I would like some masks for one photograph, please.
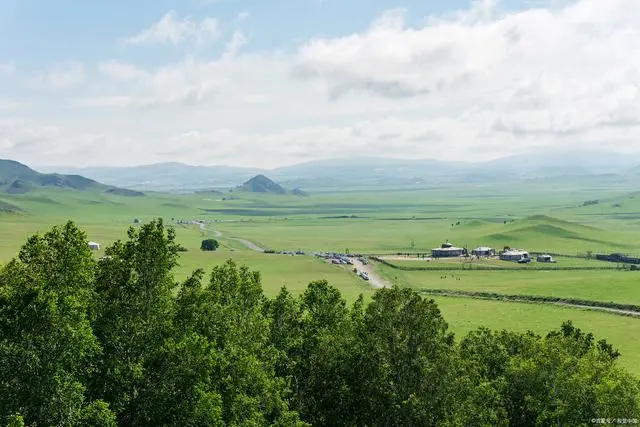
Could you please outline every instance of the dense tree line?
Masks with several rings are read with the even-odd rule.
[[[590,425],[593,418],[638,418],[640,384],[617,365],[618,351],[568,323],[545,336],[479,329],[456,341],[435,303],[410,290],[398,288],[379,290],[367,305],[361,298],[349,306],[338,290],[324,281],[312,282],[300,297],[284,289],[272,299],[263,296],[259,274],[229,261],[212,269],[208,277],[201,269],[179,284],[171,274],[179,259],[174,231],[159,220],[129,230],[127,240],[114,243],[99,262],[93,259],[85,234],[71,222],[28,240],[17,257],[0,270],[0,425],[21,426],[264,426],[342,425],[359,426],[505,426]]]

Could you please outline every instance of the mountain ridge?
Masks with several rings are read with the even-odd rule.
[[[71,169],[66,171],[78,173],[101,182],[142,191],[149,190],[176,192],[194,192],[211,189],[225,191],[252,176],[263,174],[289,188],[304,188],[312,191],[329,190],[334,188],[411,187],[430,185],[465,183],[497,183],[508,179],[513,182],[568,177],[575,179],[590,179],[596,181],[610,179],[615,175],[634,183],[639,177],[640,154],[630,154],[604,150],[577,152],[545,152],[513,155],[482,162],[452,162],[433,159],[403,159],[366,156],[353,158],[322,159],[270,169],[229,166],[193,166],[177,162],[172,162],[138,166]]]
[[[48,187],[64,188],[78,191],[93,190],[98,190],[109,193],[125,196],[140,196],[144,194],[137,191],[121,188],[111,185],[104,184],[92,179],[76,174],[41,173],[18,161],[6,159],[0,159],[0,192],[16,195],[27,193],[37,188]]]

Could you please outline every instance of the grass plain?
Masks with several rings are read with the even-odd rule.
[[[328,264],[312,257],[269,255],[248,250],[233,238],[244,238],[264,248],[311,251],[344,251],[386,254],[401,252],[428,252],[446,240],[461,246],[519,247],[531,251],[563,254],[624,252],[633,255],[640,255],[640,196],[629,189],[572,187],[559,189],[533,183],[524,189],[485,185],[433,187],[421,190],[368,191],[325,193],[304,197],[233,194],[230,200],[222,200],[220,196],[201,194],[178,195],[150,193],[143,197],[132,197],[57,189],[39,190],[20,195],[0,195],[0,201],[21,208],[21,213],[0,213],[0,263],[10,260],[29,236],[71,219],[85,229],[89,239],[105,245],[126,237],[126,231],[136,218],[143,222],[159,217],[176,227],[178,240],[188,251],[181,254],[181,264],[176,271],[176,279],[185,279],[196,267],[208,270],[230,258],[260,272],[266,295],[275,295],[283,285],[298,294],[310,281],[324,279],[340,289],[346,299],[352,301],[362,292],[368,299],[374,291],[347,268]],[[640,304],[640,272],[609,270],[543,271],[534,266],[526,270],[512,269],[513,264],[502,264],[506,271],[403,271],[376,264],[379,274],[394,284],[420,289],[480,290],[498,293],[563,297]],[[573,320],[577,326],[611,342],[623,352],[621,363],[640,376],[640,319],[555,306],[446,297],[436,297],[437,301],[452,328],[459,336],[482,325],[497,329],[532,330],[540,334],[559,327],[563,320]],[[206,253],[199,250],[201,239],[218,235],[221,246],[217,252]],[[558,266],[604,265],[600,262],[558,257]],[[176,224],[178,219],[207,221],[206,227]],[[415,265],[424,261],[392,261],[404,265]]]

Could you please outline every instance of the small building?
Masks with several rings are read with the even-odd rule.
[[[489,257],[495,255],[495,252],[493,248],[487,247],[478,247],[472,250],[472,254],[473,256],[482,257]]]
[[[88,241],[88,245],[91,250],[98,250],[100,249],[100,245],[99,243],[90,241],[89,243]]]
[[[553,263],[556,261],[554,261],[552,256],[547,254],[537,255],[537,262],[548,263]]]
[[[527,251],[516,249],[512,249],[504,251],[500,255],[500,259],[504,261],[513,261],[517,262],[523,259],[527,260],[531,258]]]
[[[446,258],[459,257],[466,254],[466,249],[453,246],[452,244],[447,242],[447,243],[442,244],[440,248],[436,248],[432,249],[431,254],[432,252],[432,257],[439,258]]]

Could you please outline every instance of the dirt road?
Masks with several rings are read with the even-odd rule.
[[[199,227],[201,232],[203,232],[210,231],[214,233],[215,237],[220,237],[222,236],[222,232],[215,230],[208,229],[205,224],[201,223],[199,223]]]
[[[264,248],[262,248],[255,244],[255,243],[245,239],[237,238],[231,238],[234,240],[240,243],[248,249],[258,252],[264,252]]]
[[[371,286],[378,289],[381,288],[388,288],[392,287],[391,283],[386,281],[376,274],[375,270],[371,264],[369,263],[365,265],[355,258],[352,258],[353,263],[355,268],[360,272],[367,272]]]
[[[264,252],[264,249],[260,247],[254,243],[248,240],[239,238],[229,238],[236,241],[240,243],[248,249],[258,252]],[[202,232],[210,231],[214,233],[215,237],[222,237],[223,233],[217,230],[208,229],[204,224],[200,223],[199,226]]]

